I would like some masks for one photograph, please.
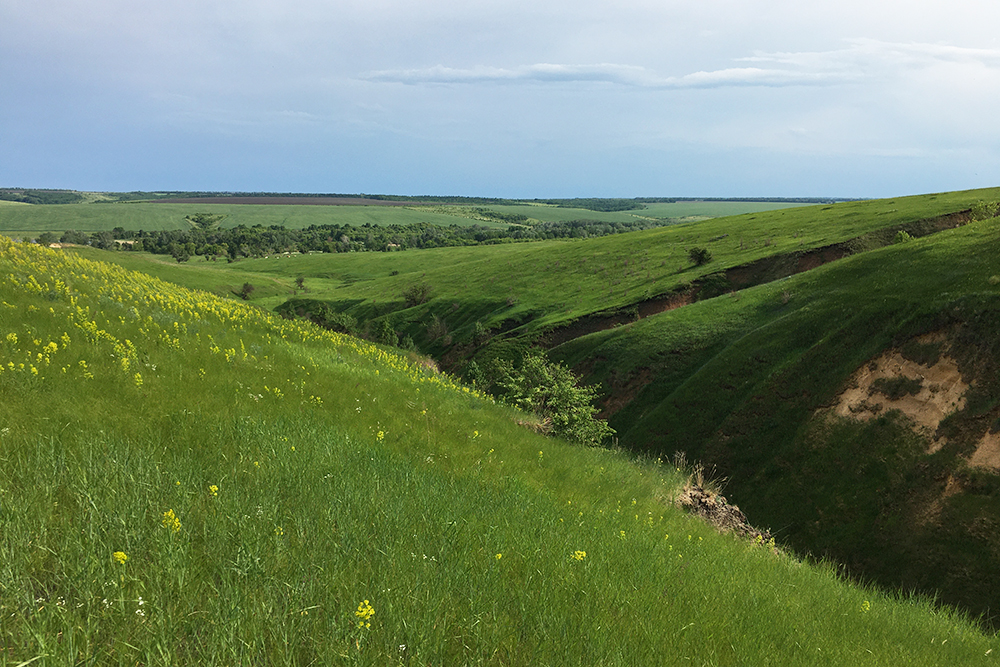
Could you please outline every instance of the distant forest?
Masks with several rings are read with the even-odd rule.
[[[538,241],[548,239],[597,237],[652,228],[672,224],[671,220],[645,220],[610,222],[581,220],[539,223],[531,226],[514,225],[504,228],[453,225],[446,227],[426,223],[381,226],[367,224],[357,227],[349,225],[315,225],[302,229],[288,229],[282,226],[242,225],[231,228],[211,228],[222,217],[196,214],[188,218],[200,228],[169,231],[129,231],[119,227],[111,231],[87,232],[67,231],[60,236],[51,232],[42,233],[36,240],[42,244],[57,242],[89,245],[106,250],[129,250],[171,255],[181,263],[197,255],[233,260],[289,252],[386,252],[412,249]]]

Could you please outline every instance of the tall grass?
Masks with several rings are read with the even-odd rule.
[[[0,602],[0,664],[291,664],[872,664],[976,664],[989,661],[998,642],[953,612],[932,609],[928,602],[846,585],[833,567],[809,565],[769,547],[720,535],[668,506],[684,475],[668,463],[633,460],[619,452],[579,448],[534,434],[514,424],[519,415],[395,353],[105,265],[0,240]]]

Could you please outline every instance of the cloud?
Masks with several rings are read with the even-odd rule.
[[[846,40],[846,48],[815,52],[761,52],[735,59],[736,63],[753,63],[753,66],[694,72],[679,76],[664,76],[642,66],[608,63],[585,65],[541,63],[511,68],[489,67],[457,68],[440,65],[419,69],[394,69],[373,71],[360,75],[363,80],[414,85],[536,82],[543,83],[597,83],[648,88],[675,89],[739,87],[823,86],[854,82],[893,74],[902,68],[911,69],[947,63],[966,65],[972,64],[992,68],[1000,68],[1000,50],[967,48],[947,45],[915,43],[902,44],[863,39]]]
[[[423,84],[509,83],[518,82],[592,82],[651,88],[706,88],[736,86],[767,86],[812,85],[850,79],[852,75],[822,72],[806,72],[787,69],[748,67],[696,72],[679,77],[663,77],[648,69],[637,66],[617,64],[573,65],[543,63],[513,68],[480,67],[467,69],[438,66],[423,69],[383,70],[363,74],[361,78],[372,81],[401,83],[414,85]]]
[[[844,71],[861,68],[868,71],[906,67],[922,67],[945,63],[978,64],[990,67],[1000,66],[1000,49],[971,48],[941,44],[915,43],[897,43],[868,39],[847,39],[845,48],[818,52],[758,52],[751,56],[739,58],[738,62],[771,63],[794,67],[807,71]]]
[[[655,79],[655,75],[647,69],[636,66],[609,64],[585,65],[571,65],[542,63],[509,69],[492,67],[456,68],[437,66],[423,69],[383,70],[364,74],[361,78],[374,81],[414,84],[431,83],[468,83],[533,81],[550,82],[578,82],[583,81],[612,83],[626,85],[648,85]]]

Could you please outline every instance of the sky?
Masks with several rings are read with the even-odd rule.
[[[188,190],[458,195],[527,198],[566,197],[886,197],[1000,185],[1000,4],[994,0],[683,0],[172,0],[0,0],[0,187],[62,188],[93,191]]]

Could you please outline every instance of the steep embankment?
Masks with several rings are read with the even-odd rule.
[[[657,454],[683,451],[728,479],[728,492],[756,523],[764,524],[801,551],[833,557],[859,576],[940,595],[943,600],[988,614],[1000,597],[1000,586],[992,575],[1000,563],[1000,536],[990,527],[1000,525],[1000,477],[993,466],[1000,410],[1000,221],[993,219],[845,259],[797,276],[692,305],[569,342],[553,350],[552,355],[577,366],[589,381],[601,381],[606,389],[605,410],[627,446]]]

